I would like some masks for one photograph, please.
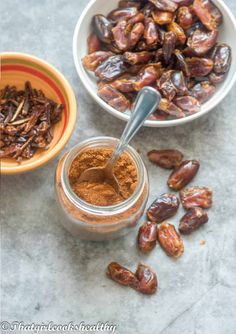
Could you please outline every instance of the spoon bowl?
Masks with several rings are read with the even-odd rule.
[[[120,140],[111,157],[105,166],[99,167],[93,167],[86,170],[80,175],[78,182],[80,183],[89,181],[90,182],[105,182],[109,184],[113,187],[117,194],[120,194],[120,189],[119,184],[113,172],[113,168],[116,162],[131,140],[143,124],[147,117],[156,110],[159,104],[161,97],[160,93],[156,90],[151,87],[144,87],[137,96],[131,116],[124,130]]]

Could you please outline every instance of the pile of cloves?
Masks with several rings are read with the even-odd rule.
[[[19,162],[24,158],[29,159],[34,155],[37,149],[47,149],[53,138],[52,129],[53,124],[54,124],[61,120],[62,113],[64,109],[64,105],[58,104],[45,96],[45,95],[41,90],[33,89],[29,81],[28,80],[25,84],[24,90],[19,90],[14,86],[5,86],[0,92],[0,158],[14,158]]]

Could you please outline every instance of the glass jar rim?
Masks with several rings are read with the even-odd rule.
[[[145,169],[144,164],[139,154],[135,149],[128,145],[124,152],[128,153],[131,158],[134,162],[137,170],[138,176],[138,183],[132,195],[127,199],[117,204],[108,206],[97,206],[89,203],[83,200],[75,194],[70,185],[68,174],[68,172],[72,162],[79,153],[87,149],[97,147],[107,147],[106,143],[110,143],[114,148],[119,140],[118,138],[103,136],[99,136],[97,137],[93,137],[83,141],[73,147],[67,154],[63,162],[62,169],[61,177],[61,181],[62,187],[65,193],[68,198],[75,206],[84,211],[92,213],[92,214],[101,215],[107,214],[112,215],[117,214],[122,211],[127,209],[133,205],[139,197],[141,192],[143,191],[144,183],[144,173]]]

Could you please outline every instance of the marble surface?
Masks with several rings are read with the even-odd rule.
[[[214,206],[209,212],[209,223],[189,237],[184,237],[185,253],[181,258],[175,261],[165,255],[158,245],[150,255],[140,254],[136,248],[136,230],[124,238],[113,241],[101,243],[81,241],[71,236],[59,223],[53,188],[54,173],[58,158],[38,170],[23,175],[9,176],[2,176],[1,183],[1,319],[7,321],[19,321],[39,323],[52,321],[60,324],[84,322],[88,324],[107,321],[118,326],[116,333],[123,334],[210,334],[234,334],[236,330],[236,239],[235,206],[236,193],[235,182],[236,167],[235,134],[236,115],[235,111],[236,93],[234,86],[227,98],[210,114],[192,123],[181,127],[160,129],[142,128],[133,141],[133,146],[139,149],[150,173],[151,192],[149,202],[167,190],[166,183],[168,172],[153,166],[146,160],[146,154],[149,149],[169,147],[177,148],[184,152],[186,158],[198,158],[201,163],[200,171],[192,184],[211,186],[214,190]],[[88,96],[77,76],[72,57],[72,37],[75,24],[88,0],[63,0],[40,1],[26,0],[1,0],[0,5],[1,18],[0,23],[0,51],[19,51],[31,53],[43,58],[57,67],[68,79],[74,88],[79,104],[79,111],[76,129],[65,150],[83,139],[98,135],[120,136],[124,123],[101,110]],[[155,268],[159,281],[159,290],[156,295],[149,297],[141,295],[130,289],[119,286],[105,277],[105,269],[108,263],[115,260],[134,270],[140,259]],[[228,0],[226,2],[236,15],[236,3]],[[182,211],[170,221],[177,226]],[[199,244],[201,240],[207,241],[204,245]]]

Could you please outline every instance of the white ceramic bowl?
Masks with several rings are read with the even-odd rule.
[[[83,66],[81,60],[87,53],[87,38],[91,32],[91,23],[92,17],[96,14],[102,14],[106,15],[113,9],[117,8],[119,0],[91,0],[82,13],[76,25],[73,40],[73,55],[75,64],[79,77],[87,90],[95,101],[104,109],[118,118],[127,121],[129,118],[129,111],[123,113],[111,107],[97,95],[97,88],[96,79],[92,72],[86,71]],[[185,118],[180,119],[163,121],[149,120],[145,121],[145,126],[156,127],[163,127],[174,126],[186,123],[200,117],[210,111],[220,103],[228,93],[232,87],[236,79],[236,22],[234,17],[229,8],[224,3],[222,0],[212,0],[222,12],[224,20],[220,28],[220,33],[218,39],[219,42],[224,42],[230,45],[232,49],[232,63],[229,71],[224,81],[218,85],[215,94],[201,106],[201,111]]]

